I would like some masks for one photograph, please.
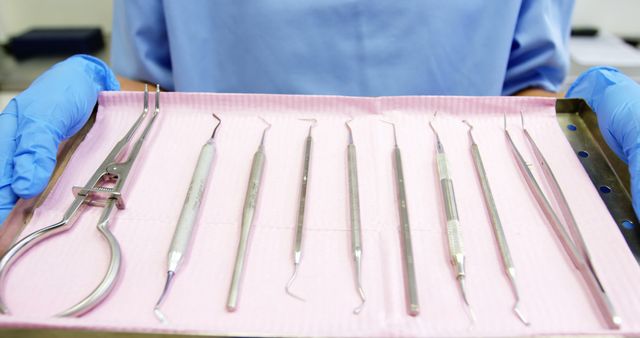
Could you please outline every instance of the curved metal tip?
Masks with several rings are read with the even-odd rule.
[[[353,121],[353,118],[351,118],[351,119],[345,122],[345,124],[349,132],[349,143],[352,144],[353,144],[353,131],[349,123]]]
[[[156,304],[155,303],[155,308],[159,308],[163,302],[166,297],[172,281],[174,276],[175,276],[175,272],[173,271],[168,271],[167,276],[167,278],[162,292]]]
[[[306,301],[305,299],[295,294],[290,291],[290,288],[294,281],[296,276],[297,276],[297,270],[298,264],[295,264],[293,273],[286,285],[285,288],[286,293],[292,297],[304,302]]]
[[[383,120],[381,119],[380,121],[391,125],[393,129],[394,141],[395,146],[399,145],[398,144],[397,139],[396,127],[395,123],[389,121]]]
[[[365,304],[366,300],[366,296],[365,296],[363,288],[360,285],[358,288],[359,295],[361,299],[361,304],[353,310],[353,314],[357,314],[356,315],[360,314]]]
[[[437,137],[439,138],[439,135],[433,124],[433,120],[434,122],[436,118],[438,112],[436,111],[435,111],[433,116],[431,120],[429,121],[429,125],[431,129],[432,129],[436,136]]]
[[[159,307],[154,307],[154,314],[157,319],[163,324],[168,324],[168,321],[165,316],[162,312]]]
[[[312,122],[309,127],[308,135],[309,137],[311,136],[311,132],[312,128],[316,126],[318,124],[318,120],[314,118],[300,118],[297,120],[306,121]]]
[[[472,124],[466,120],[463,120],[461,121],[469,127],[469,131],[470,133],[473,129],[474,128]]]
[[[263,131],[260,146],[264,145],[265,136],[268,129],[269,130],[271,128],[272,124],[270,123],[265,119],[261,116],[257,116],[267,125]]]
[[[519,302],[517,301],[514,305],[513,310],[514,312],[523,324],[527,326],[530,326],[530,322],[527,320],[522,312],[519,307]]]
[[[473,144],[475,144],[476,143],[472,132],[474,128],[472,124],[466,120],[461,121],[469,127],[468,134]]]
[[[215,127],[212,134],[211,139],[213,139],[214,138],[218,128],[221,124],[221,119],[214,113],[212,113],[213,116],[217,121],[218,122]]]

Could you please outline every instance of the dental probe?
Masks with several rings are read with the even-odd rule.
[[[189,187],[174,233],[170,246],[167,258],[168,269],[166,282],[160,297],[154,307],[154,313],[160,322],[166,323],[166,319],[160,309],[160,307],[167,295],[171,284],[176,273],[189,249],[193,230],[200,209],[202,198],[208,179],[215,154],[215,134],[222,121],[214,113],[213,116],[218,123],[217,123],[209,140],[202,146],[192,177]]]
[[[353,132],[349,124],[350,120],[345,123],[349,133],[349,141],[347,149],[348,161],[348,177],[349,197],[350,211],[351,233],[351,244],[355,268],[355,274],[358,292],[361,299],[361,304],[353,310],[354,315],[360,313],[366,301],[365,293],[362,286],[361,273],[362,246],[361,231],[360,207],[359,198],[359,188],[357,170],[357,163],[356,148],[353,139]]]
[[[465,266],[465,256],[461,229],[452,179],[450,175],[448,162],[446,154],[438,133],[431,120],[429,124],[436,137],[436,159],[439,177],[441,185],[441,190],[444,203],[447,222],[447,234],[450,257],[462,295],[464,302],[469,310],[472,322],[475,322],[475,316],[471,306],[468,300],[465,282],[466,277]],[[434,113],[434,120],[435,118],[437,113]]]
[[[260,188],[265,159],[264,143],[266,132],[272,126],[266,120],[261,119],[268,125],[263,131],[260,144],[254,155],[243,209],[241,229],[236,258],[230,287],[226,307],[229,312],[233,312],[237,309],[241,279],[243,274],[249,236],[256,209],[256,205]]]
[[[530,324],[523,314],[519,307],[520,298],[516,280],[516,271],[507,241],[493,196],[483,163],[479,148],[473,136],[473,127],[467,120],[463,121],[469,128],[468,133],[471,143],[471,151],[475,166],[483,192],[484,199],[487,207],[493,228],[493,232],[496,239],[501,256],[504,271],[508,278],[515,298],[515,302],[513,306],[513,311],[523,324],[529,326]]]
[[[313,123],[309,126],[308,134],[305,141],[305,145],[302,176],[299,199],[299,204],[296,227],[295,236],[293,255],[294,268],[293,273],[286,285],[285,288],[286,293],[295,298],[304,301],[304,299],[296,295],[289,290],[296,276],[298,268],[300,264],[302,256],[302,244],[304,220],[305,213],[306,199],[311,153],[311,149],[313,140],[311,132],[313,127],[317,124],[317,119],[302,119]]]
[[[402,235],[403,259],[405,274],[405,291],[407,299],[407,311],[410,316],[417,316],[420,311],[419,299],[417,286],[411,235],[405,186],[404,181],[404,177],[401,154],[397,141],[396,130],[395,124],[387,121],[381,121],[391,124],[393,128],[394,140],[394,145],[393,149],[395,177],[398,203],[399,217]]]

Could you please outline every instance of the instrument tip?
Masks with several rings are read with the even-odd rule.
[[[519,307],[519,303],[517,301],[514,305],[513,310],[516,315],[524,325],[529,326],[530,326],[530,322],[527,320],[522,312]]]
[[[161,311],[159,307],[154,307],[154,314],[159,321],[163,324],[168,324],[168,321],[164,315]]]
[[[353,314],[357,315],[360,314],[364,306],[366,301],[366,297],[363,289],[360,285],[358,288],[359,295],[361,299],[361,304],[353,310]]]
[[[304,302],[306,301],[305,299],[295,294],[290,291],[290,288],[294,281],[297,275],[297,270],[298,264],[295,264],[293,273],[286,285],[285,288],[286,293],[292,297]]]
[[[174,276],[175,276],[175,271],[169,270],[167,273],[167,278],[162,292],[155,306],[155,309],[159,309],[159,308],[165,299],[169,289]]]

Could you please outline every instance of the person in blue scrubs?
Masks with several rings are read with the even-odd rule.
[[[512,95],[532,87],[555,93],[568,71],[568,43],[573,0],[528,0],[506,1],[466,0],[433,1],[417,0],[392,1],[384,0],[351,1],[339,0],[300,1],[290,0],[245,2],[234,0],[153,1],[152,7],[147,0],[115,0],[114,7],[112,66],[116,73],[127,78],[159,84],[168,90],[247,93],[325,94],[366,96],[413,95]]]
[[[100,90],[130,89],[143,82],[158,83],[166,90],[247,93],[324,94],[367,96],[412,95],[555,95],[568,70],[568,42],[573,0],[512,0],[506,1],[466,0],[433,1],[429,0],[316,0],[241,1],[235,0],[115,0],[112,45],[112,67],[118,77],[103,61],[84,55],[75,56],[55,66],[40,76],[30,87],[11,101],[0,117],[0,223],[7,216],[18,197],[29,198],[39,194],[47,184],[55,164],[57,148],[60,142],[76,133],[87,120]]]

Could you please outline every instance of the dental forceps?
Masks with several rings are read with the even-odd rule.
[[[360,305],[353,310],[353,314],[359,314],[363,308],[366,301],[366,297],[362,286],[361,271],[362,250],[361,225],[359,195],[359,188],[357,170],[357,159],[356,148],[353,139],[353,132],[349,123],[354,119],[344,122],[349,132],[349,142],[347,147],[348,167],[348,179],[351,229],[351,244],[354,262],[356,282],[359,295],[362,301]]]
[[[210,138],[202,147],[196,164],[185,200],[179,217],[168,253],[167,260],[167,278],[161,295],[154,307],[154,314],[162,323],[166,323],[166,319],[160,310],[160,307],[168,293],[169,289],[174,277],[180,266],[188,250],[188,246],[191,241],[192,233],[200,208],[203,194],[205,190],[211,168],[216,151],[215,140],[216,131],[222,122],[217,115],[213,114],[217,123]]]
[[[504,116],[504,128],[506,137],[511,148],[521,173],[527,183],[539,206],[562,244],[563,248],[586,283],[588,288],[595,300],[601,314],[609,327],[613,329],[619,329],[623,320],[617,314],[595,270],[585,242],[558,182],[543,154],[524,125],[524,118],[522,112],[520,112],[522,128],[525,136],[533,151],[535,157],[543,172],[544,178],[550,187],[554,198],[561,211],[565,223],[563,223],[547,198],[520,152],[515,145],[506,126],[506,112]]]
[[[492,225],[493,232],[496,239],[501,256],[504,271],[508,278],[515,298],[515,302],[513,306],[513,311],[523,324],[529,326],[530,324],[524,316],[519,307],[520,298],[516,280],[516,270],[511,255],[510,251],[491,189],[479,148],[473,136],[473,127],[466,119],[464,122],[469,128],[468,133],[471,143],[471,152],[478,177],[482,187],[484,199],[486,204]]]
[[[410,316],[417,316],[420,311],[419,299],[417,286],[411,235],[405,186],[404,181],[404,176],[402,163],[401,152],[397,142],[396,127],[394,123],[382,120],[382,121],[393,126],[394,144],[393,150],[394,160],[394,166],[398,204],[400,225],[401,225],[403,250],[403,261],[405,273],[405,286],[407,301],[407,311]]]
[[[244,264],[246,257],[247,247],[257,203],[265,159],[264,141],[267,130],[271,128],[271,124],[261,118],[263,122],[268,125],[263,131],[260,144],[254,155],[243,208],[242,220],[240,237],[237,249],[237,253],[230,287],[228,295],[226,308],[230,312],[237,310],[241,281],[244,270]]]
[[[300,119],[312,122],[309,127],[308,134],[305,140],[305,146],[304,155],[302,176],[300,189],[299,204],[296,227],[293,255],[294,268],[293,273],[286,285],[285,288],[286,293],[295,298],[304,301],[304,299],[296,295],[289,290],[296,276],[298,268],[300,264],[302,256],[302,241],[304,221],[307,189],[312,144],[313,140],[311,132],[313,127],[317,124],[317,119]]]
[[[127,146],[148,113],[148,89],[145,84],[143,111],[123,138],[119,140],[111,151],[88,181],[84,187],[73,187],[75,198],[59,222],[36,231],[28,235],[13,245],[0,260],[0,281],[4,281],[8,271],[21,255],[35,245],[52,236],[68,230],[73,226],[80,211],[86,205],[105,207],[98,221],[97,228],[108,243],[110,251],[110,260],[107,272],[96,288],[87,296],[78,303],[56,315],[58,317],[70,317],[83,315],[99,304],[111,291],[119,274],[121,263],[121,250],[117,240],[109,228],[110,217],[114,207],[122,210],[125,206],[121,191],[145,139],[153,124],[159,112],[159,86],[156,87],[155,110],[140,136],[133,145],[126,160],[120,161]],[[9,310],[0,294],[0,313],[9,314]],[[113,187],[103,186],[102,183],[113,183]]]
[[[454,268],[456,276],[462,295],[464,301],[469,311],[472,322],[475,322],[475,316],[468,299],[465,284],[466,275],[465,268],[465,257],[461,227],[459,220],[457,207],[452,178],[450,177],[448,161],[446,154],[438,133],[433,124],[437,114],[437,111],[434,115],[433,120],[429,121],[429,125],[433,131],[436,137],[436,159],[439,178],[441,185],[441,190],[445,208],[448,244],[451,262]]]

